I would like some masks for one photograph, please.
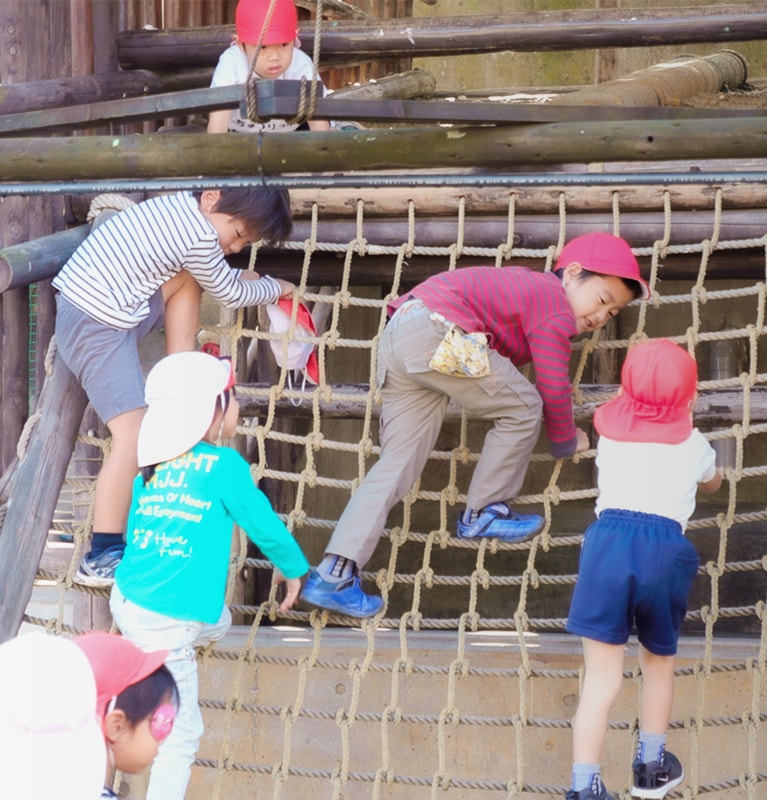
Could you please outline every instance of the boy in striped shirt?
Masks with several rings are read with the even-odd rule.
[[[110,430],[111,446],[96,482],[91,550],[82,560],[74,580],[87,586],[110,586],[124,548],[123,538],[137,464],[137,435],[145,411],[143,374],[138,353],[138,341],[151,331],[164,326],[167,354],[195,349],[201,296],[204,289],[224,307],[233,308],[272,303],[293,293],[293,283],[230,267],[225,257],[260,239],[279,244],[289,236],[292,224],[288,193],[265,186],[162,195],[132,206],[99,225],[76,250],[52,283],[58,291],[55,333],[60,357],[81,383],[94,409]]]
[[[540,515],[514,513],[506,502],[518,495],[543,421],[555,458],[566,457],[589,448],[588,435],[574,425],[569,376],[570,338],[599,329],[635,298],[648,299],[649,291],[626,241],[603,232],[574,238],[563,249],[553,272],[539,272],[520,267],[467,267],[434,275],[388,306],[391,316],[379,345],[377,379],[381,391],[380,456],[349,501],[328,544],[321,564],[310,572],[301,597],[312,604],[355,617],[373,616],[383,605],[382,599],[362,592],[358,571],[371,557],[385,525],[389,510],[405,496],[421,473],[436,442],[450,398],[460,404],[472,417],[492,421],[467,493],[467,507],[457,519],[457,536],[466,539],[496,538],[508,542],[524,542],[542,529],[544,521]],[[517,368],[532,361],[537,383],[533,386]]]

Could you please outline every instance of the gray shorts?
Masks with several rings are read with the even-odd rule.
[[[97,414],[106,423],[122,413],[145,407],[144,392],[144,376],[138,353],[138,342],[149,333],[163,325],[164,305],[162,294],[159,289],[149,300],[150,315],[131,330],[115,330],[95,320],[74,306],[59,294],[56,298],[57,308],[55,335],[58,351],[63,361],[80,382]]]

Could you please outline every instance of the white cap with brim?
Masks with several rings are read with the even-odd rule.
[[[98,800],[104,783],[106,767],[106,746],[102,730],[96,716],[96,687],[93,672],[85,655],[74,643],[60,637],[35,632],[20,636],[0,645],[0,800],[49,800],[52,796],[74,800]]]
[[[202,439],[212,423],[217,398],[231,383],[231,364],[203,352],[185,352],[166,356],[151,369],[147,377],[145,395],[148,408],[140,427],[137,453],[139,467],[154,465],[180,456]]]

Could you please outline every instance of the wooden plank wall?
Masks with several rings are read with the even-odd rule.
[[[7,84],[72,75],[78,67],[73,61],[71,7],[65,3],[39,3],[26,0],[1,0],[0,8],[0,82]],[[20,432],[29,413],[28,392],[30,378],[29,359],[29,289],[18,289],[0,296],[0,347],[2,351],[0,362],[0,473],[12,464]],[[63,200],[9,196],[0,198],[0,246],[12,245],[60,230],[64,225]],[[51,334],[55,312],[50,285],[46,282],[36,287],[38,302],[37,339],[41,356],[35,365],[33,374],[42,375],[42,357]]]

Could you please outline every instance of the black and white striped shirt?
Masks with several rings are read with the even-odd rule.
[[[238,271],[229,266],[219,243],[216,231],[200,211],[196,200],[189,191],[172,195],[163,195],[137,204],[113,216],[94,230],[76,250],[53,281],[53,285],[69,302],[94,319],[111,328],[122,330],[131,330],[149,314],[148,299],[165,283],[182,270],[187,270],[203,288],[224,307],[235,308],[277,302],[281,291],[277,281],[269,277],[253,280],[239,280]]]

